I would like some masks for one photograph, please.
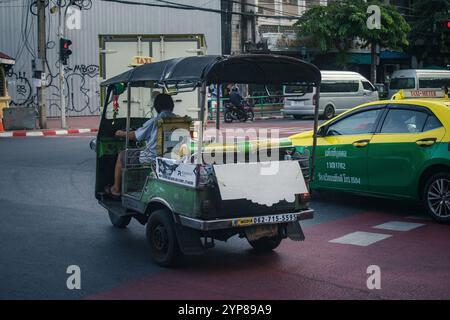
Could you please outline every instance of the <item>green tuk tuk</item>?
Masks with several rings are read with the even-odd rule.
[[[292,147],[288,140],[278,139],[234,141],[206,140],[206,89],[215,86],[219,90],[221,85],[229,83],[268,85],[308,84],[319,88],[321,79],[319,70],[315,66],[294,58],[272,55],[248,55],[230,56],[200,56],[179,58],[143,65],[116,76],[102,83],[107,92],[96,142],[96,154],[97,158],[95,196],[100,204],[107,209],[112,224],[118,228],[125,228],[133,217],[146,227],[146,234],[152,258],[161,266],[170,266],[176,263],[183,254],[198,254],[213,246],[215,240],[225,241],[235,235],[247,239],[251,246],[258,251],[267,251],[275,249],[283,239],[305,240],[299,221],[312,218],[314,211],[308,207],[309,198],[308,179],[313,168],[314,147],[310,155],[307,150]],[[198,95],[198,121],[196,126],[189,117],[164,118],[157,122],[157,157],[154,162],[135,165],[126,164],[122,171],[122,191],[120,199],[112,198],[104,192],[105,186],[112,184],[116,159],[119,151],[143,146],[129,139],[128,133],[148,120],[149,112],[134,110],[132,94],[133,90],[144,90],[150,97],[153,91],[159,91],[175,95],[190,92]],[[111,107],[111,99],[126,91],[126,111]],[[115,138],[115,131],[125,129],[127,133],[125,138]],[[219,129],[219,114],[217,113],[216,129]],[[216,94],[219,106],[221,94]],[[316,111],[315,124],[316,130],[318,115]]]

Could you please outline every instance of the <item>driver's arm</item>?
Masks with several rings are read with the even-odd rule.
[[[126,131],[122,130],[117,130],[115,134],[116,137],[126,137]],[[129,140],[136,140],[136,138],[135,131],[130,131],[128,135]]]

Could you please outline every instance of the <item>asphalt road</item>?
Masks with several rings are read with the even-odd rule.
[[[2,221],[0,225],[0,299],[69,299],[136,298],[191,299],[195,298],[252,299],[359,299],[450,298],[450,226],[437,224],[422,216],[422,209],[415,203],[391,201],[331,193],[315,194],[311,205],[317,212],[314,219],[304,223],[306,240],[300,243],[287,240],[273,253],[265,255],[255,254],[245,240],[234,238],[208,251],[204,256],[188,257],[178,269],[163,269],[155,265],[149,257],[144,227],[134,220],[125,230],[117,230],[111,226],[105,210],[97,204],[94,197],[95,155],[89,148],[90,135],[77,137],[11,138],[0,139],[0,214]],[[364,246],[329,242],[354,232],[363,232],[385,235],[386,239]],[[68,290],[66,269],[69,265],[78,265],[81,269],[81,290]],[[368,276],[366,268],[375,264],[381,268],[381,289],[368,290],[366,283]],[[378,229],[373,226],[394,221],[413,225],[410,231]],[[283,126],[287,128],[298,124],[287,121]]]

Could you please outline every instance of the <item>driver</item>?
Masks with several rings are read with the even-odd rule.
[[[122,170],[125,166],[125,164],[130,164],[132,165],[150,163],[154,162],[156,157],[157,137],[157,120],[164,118],[177,117],[173,112],[174,107],[174,103],[170,95],[161,93],[156,96],[154,103],[154,107],[158,114],[154,117],[145,122],[142,126],[134,131],[130,131],[128,135],[129,140],[135,140],[139,142],[146,140],[146,145],[144,149],[128,149],[127,153],[127,157],[125,157],[125,150],[120,152],[116,161],[114,177],[114,185],[105,187],[105,192],[114,197],[121,197],[121,188]],[[116,137],[126,137],[126,131],[118,130],[115,134]]]

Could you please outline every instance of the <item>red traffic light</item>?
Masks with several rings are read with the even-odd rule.
[[[447,29],[450,29],[450,20],[448,21],[447,22]]]

